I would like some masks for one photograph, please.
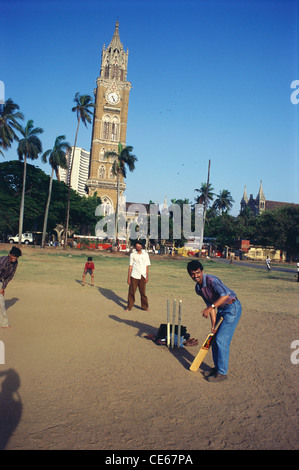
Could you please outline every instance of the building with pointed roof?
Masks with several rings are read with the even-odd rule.
[[[251,194],[248,200],[246,184],[245,186],[242,198],[240,204],[241,207],[240,212],[241,214],[247,206],[254,215],[258,215],[262,214],[265,210],[271,210],[285,206],[292,205],[299,206],[299,204],[295,204],[276,201],[270,201],[266,199],[265,195],[263,190],[262,181],[260,181],[260,185],[258,193],[255,199],[253,198],[253,194]]]
[[[96,106],[93,123],[91,144],[89,176],[87,181],[88,193],[90,195],[97,194],[101,199],[103,204],[111,206],[115,208],[117,199],[117,180],[112,169],[115,157],[106,157],[106,152],[114,152],[118,153],[118,142],[126,146],[126,138],[129,96],[132,85],[127,80],[128,51],[124,50],[123,45],[120,40],[119,31],[119,22],[116,20],[115,30],[112,39],[107,48],[104,45],[102,51],[100,75],[96,80],[95,99]],[[122,196],[126,188],[123,177],[120,177],[120,197]]]

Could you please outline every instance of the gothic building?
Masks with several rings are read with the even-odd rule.
[[[118,143],[126,144],[127,119],[128,115],[129,94],[132,87],[131,83],[127,81],[128,50],[124,50],[123,45],[120,40],[119,31],[119,24],[117,20],[112,39],[108,47],[103,46],[101,62],[100,76],[97,79],[95,92],[95,113],[93,123],[90,158],[89,176],[87,182],[88,194],[92,195],[96,192],[105,206],[110,206],[115,208],[117,197],[117,180],[112,170],[114,158],[105,156],[106,152],[114,151],[118,152]],[[120,180],[120,197],[127,188],[122,177]]]
[[[285,206],[289,205],[293,205],[297,206],[297,204],[294,204],[276,201],[270,201],[266,199],[263,189],[262,185],[262,181],[260,181],[260,187],[256,198],[254,199],[251,193],[248,200],[246,185],[244,191],[241,201],[240,206],[241,204],[240,214],[244,211],[247,206],[254,215],[259,215],[263,212],[267,210],[271,210]]]

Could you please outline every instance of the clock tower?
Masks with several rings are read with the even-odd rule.
[[[114,35],[108,47],[103,46],[100,75],[97,79],[95,92],[95,111],[93,123],[90,159],[89,177],[87,181],[88,194],[93,195],[96,193],[100,197],[105,208],[105,212],[109,213],[111,209],[116,207],[117,193],[117,180],[112,171],[114,158],[105,156],[105,152],[118,151],[118,142],[126,146],[126,137],[129,95],[130,89],[132,88],[131,83],[127,81],[128,50],[125,52],[119,36],[119,22],[117,21],[115,27]],[[120,179],[120,197],[126,189],[122,176]]]

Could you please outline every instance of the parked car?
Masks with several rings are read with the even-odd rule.
[[[34,239],[33,238],[33,234],[31,233],[23,233],[21,237],[21,243],[23,243],[27,245],[31,243],[33,243]],[[19,241],[19,237],[18,233],[15,237],[11,236],[8,238],[9,243],[18,243]]]

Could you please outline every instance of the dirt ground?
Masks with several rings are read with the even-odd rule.
[[[42,450],[66,449],[73,450],[147,450],[298,449],[298,406],[299,364],[291,362],[292,342],[299,339],[299,285],[293,274],[273,273],[235,266],[220,265],[215,262],[205,263],[205,271],[218,275],[236,292],[243,306],[243,313],[232,342],[228,381],[216,384],[206,382],[202,371],[213,365],[210,351],[198,373],[189,372],[189,366],[210,329],[210,322],[200,315],[204,303],[194,292],[194,283],[186,273],[187,260],[163,260],[158,257],[151,257],[150,280],[147,289],[151,312],[142,312],[138,294],[136,305],[130,313],[126,311],[128,256],[93,253],[95,264],[95,287],[91,287],[89,277],[84,288],[81,283],[83,267],[86,259],[85,253],[61,252],[24,247],[16,275],[6,290],[7,311],[11,328],[0,330],[0,339],[5,349],[5,363],[0,365],[0,449],[15,450],[27,449]],[[160,324],[166,322],[166,300],[182,299],[182,321],[191,337],[198,338],[199,346],[169,350],[145,338],[146,334],[155,334]],[[2,254],[9,247],[1,245]]]

